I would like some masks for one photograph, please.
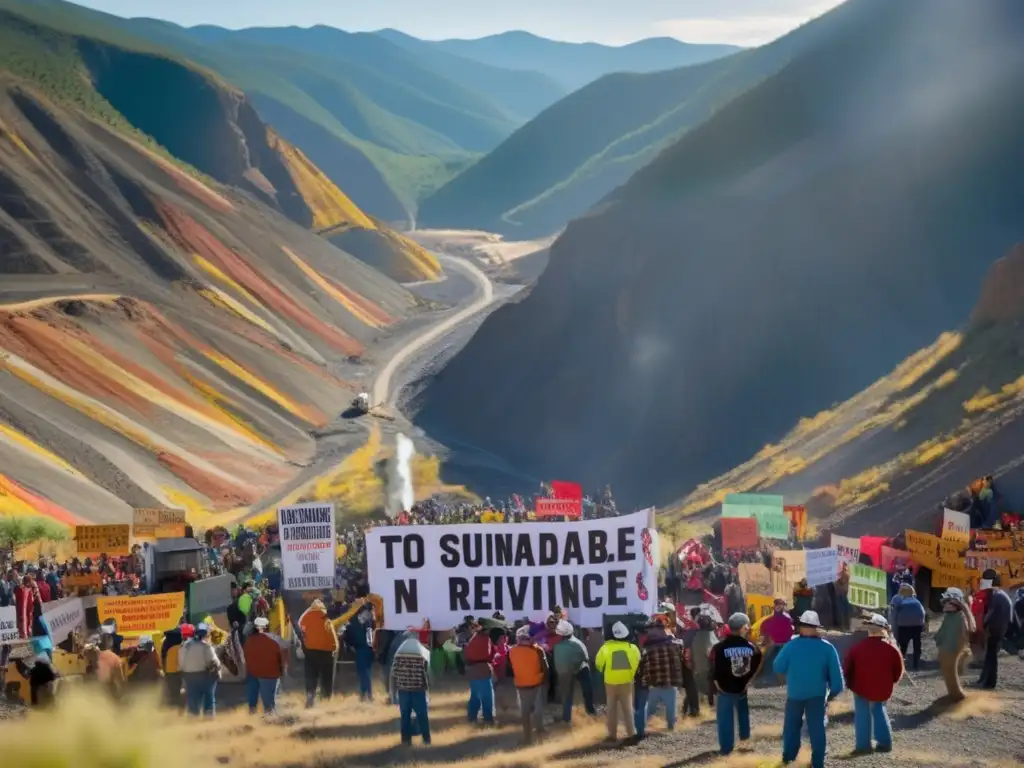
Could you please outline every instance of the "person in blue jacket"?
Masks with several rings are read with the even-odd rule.
[[[820,636],[821,624],[818,614],[808,609],[798,619],[799,635],[783,646],[775,659],[773,669],[776,674],[785,676],[787,688],[783,733],[783,762],[790,763],[796,760],[801,747],[801,732],[803,721],[806,716],[812,755],[811,768],[824,768],[827,749],[826,725],[827,703],[844,691],[844,681],[839,654],[833,645]]]

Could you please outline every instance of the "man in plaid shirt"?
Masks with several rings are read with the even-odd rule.
[[[416,634],[410,632],[395,654],[390,673],[390,685],[392,696],[397,693],[400,712],[401,734],[402,744],[410,745],[414,731],[412,716],[416,715],[416,724],[425,744],[431,743],[428,712],[429,668],[429,652],[419,641]]]
[[[638,719],[645,731],[647,721],[656,710],[659,704],[664,704],[667,727],[670,732],[674,729],[677,712],[677,689],[684,686],[684,647],[682,641],[677,640],[665,630],[664,625],[657,621],[647,629],[647,637],[637,674],[638,685],[649,689],[646,711]]]

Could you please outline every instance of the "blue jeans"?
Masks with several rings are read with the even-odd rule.
[[[418,729],[423,739],[423,744],[429,744],[431,740],[430,736],[427,691],[398,691],[399,700],[401,737],[403,743],[410,743],[413,735],[412,718],[415,712]]]
[[[650,689],[637,686],[634,692],[634,722],[636,733],[638,737],[643,737],[646,732],[648,702],[650,693]]]
[[[739,740],[744,741],[751,737],[748,699],[746,694],[732,694],[719,692],[717,697],[716,718],[719,744],[722,755],[728,755],[733,751],[735,744],[736,725],[738,720]]]
[[[483,679],[469,681],[470,689],[470,695],[468,703],[468,718],[471,723],[476,722],[482,708],[484,723],[494,723],[494,692],[492,679],[488,677]]]
[[[872,702],[854,694],[854,705],[855,749],[862,751],[870,751],[872,747],[872,723],[874,732],[874,737],[879,747],[892,748],[892,734],[887,709],[887,702]]]
[[[652,718],[658,708],[659,704],[663,704],[665,708],[665,717],[668,730],[673,730],[676,724],[677,710],[677,690],[673,687],[656,687],[649,689],[648,704],[648,721]]]
[[[371,674],[372,670],[373,658],[372,651],[364,654],[360,648],[356,655],[355,665],[359,684],[360,698],[368,698],[372,697],[372,679]]]
[[[205,672],[199,673],[183,673],[186,692],[186,705],[188,713],[195,716],[202,714],[211,717],[215,715],[215,692],[218,681],[216,677]]]
[[[250,713],[256,714],[258,701],[262,700],[264,713],[273,713],[276,708],[276,699],[278,684],[278,678],[257,678],[249,675],[246,682],[248,702]]]
[[[592,685],[591,672],[589,668],[584,668],[574,675],[564,674],[561,681],[564,687],[563,712],[563,722],[571,722],[575,686],[578,682],[581,692],[586,712],[591,715],[596,714]]]
[[[823,697],[803,700],[786,699],[783,734],[783,762],[794,762],[801,748],[801,729],[805,715],[806,717],[812,755],[811,768],[824,768],[827,747],[825,717],[826,699]]]

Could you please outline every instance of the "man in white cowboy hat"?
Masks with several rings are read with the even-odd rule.
[[[872,729],[877,744],[875,751],[885,753],[892,752],[892,733],[886,705],[895,687],[905,672],[902,652],[886,641],[890,622],[881,614],[872,614],[864,624],[869,636],[852,646],[844,662],[843,667],[846,683],[854,695],[855,755],[863,755],[872,753]]]
[[[640,662],[641,654],[638,647],[628,641],[629,631],[622,622],[616,622],[612,627],[613,639],[605,641],[595,659],[595,668],[603,674],[607,698],[606,721],[609,742],[617,738],[618,721],[620,717],[624,720],[627,736],[631,738],[636,735],[633,700],[634,677]]]
[[[795,761],[800,750],[802,725],[806,717],[812,753],[811,768],[824,768],[827,749],[826,723],[827,703],[844,691],[844,681],[839,655],[834,646],[821,637],[821,621],[816,611],[806,610],[798,618],[798,634],[781,649],[775,659],[773,668],[775,673],[786,677],[787,693],[783,732],[783,762],[790,763]]]

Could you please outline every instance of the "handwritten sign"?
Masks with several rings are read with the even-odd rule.
[[[946,560],[940,557],[938,568],[932,570],[932,587],[957,587],[963,589],[969,589],[974,579],[975,573],[968,569],[963,559]]]
[[[771,573],[767,567],[759,563],[740,563],[737,569],[739,582],[744,594],[769,595],[772,591]]]
[[[139,508],[134,510],[132,527],[134,536],[138,538],[170,538],[178,535],[183,536],[186,519],[185,509],[149,508]],[[167,526],[180,526],[181,534],[174,534],[163,536],[158,535],[160,529]],[[177,527],[171,530],[178,530]]]
[[[112,618],[116,622],[118,633],[124,636],[135,636],[167,631],[177,626],[184,612],[185,596],[184,592],[128,597],[102,597],[97,600],[97,611],[100,624]]]
[[[912,559],[920,566],[934,570],[939,565],[939,550],[940,540],[938,536],[908,529],[905,534],[906,547]]]
[[[772,562],[772,593],[773,597],[791,600],[795,586],[806,574],[805,550],[778,550],[773,553]]]
[[[20,635],[17,624],[17,609],[13,606],[0,608],[0,645],[10,644],[19,641]]]
[[[1024,542],[1021,532],[1015,531],[977,530],[975,534],[973,548],[977,550],[992,551],[1019,550],[1024,551]]]
[[[846,563],[850,568],[859,562],[860,554],[860,542],[859,538],[849,537],[838,535],[833,533],[831,536],[831,546],[836,549],[838,563]]]
[[[968,547],[970,540],[970,518],[968,514],[948,509],[944,509],[942,533],[942,538],[948,541],[963,544],[963,548]]]
[[[83,573],[81,574],[69,574],[64,576],[61,580],[65,594],[75,594],[82,596],[99,592],[102,586],[102,576],[98,573]]]
[[[93,555],[106,554],[112,556],[121,556],[130,554],[130,525],[88,525],[75,527],[75,537],[78,555]]]
[[[912,555],[907,551],[897,549],[884,545],[880,549],[881,568],[888,573],[894,572],[902,568],[907,568],[912,566]]]
[[[830,584],[835,580],[838,568],[837,561],[837,554],[835,548],[826,548],[824,549],[811,549],[805,550],[806,568],[806,577],[809,586],[814,587]]]
[[[758,521],[754,518],[722,518],[721,523],[722,545],[724,550],[735,550],[748,551],[757,550],[759,546],[758,529]]]

